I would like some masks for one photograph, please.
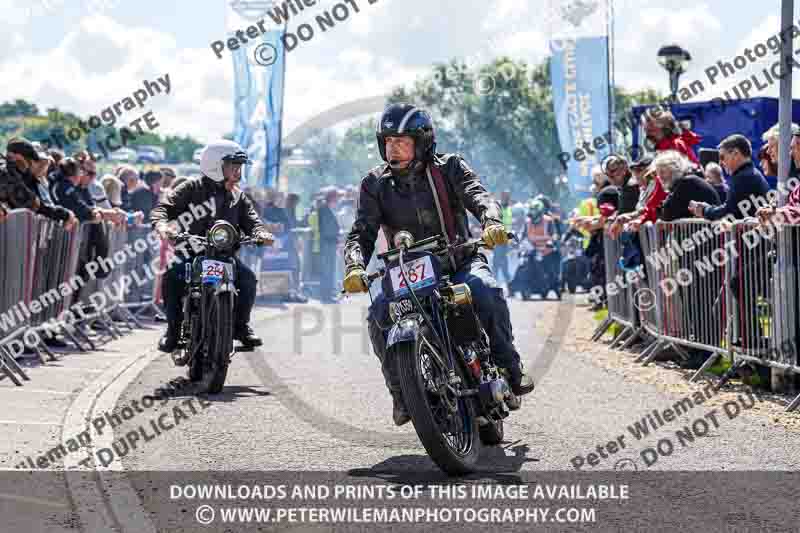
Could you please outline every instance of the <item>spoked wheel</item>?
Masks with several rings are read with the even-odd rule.
[[[225,381],[230,360],[230,356],[233,351],[233,293],[223,293],[220,295],[212,298],[210,302],[210,309],[208,315],[209,322],[205,357],[202,358],[202,389],[211,394],[217,394],[222,390]]]
[[[404,400],[419,438],[429,455],[438,466],[449,475],[461,475],[474,471],[480,449],[480,443],[474,403],[470,400],[457,397],[455,393],[457,385],[448,384],[447,370],[438,362],[433,354],[435,349],[422,333],[417,343],[404,343],[393,348]],[[467,383],[466,377],[460,367],[456,364],[456,374],[463,384]]]

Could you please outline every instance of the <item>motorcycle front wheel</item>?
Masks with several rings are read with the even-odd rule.
[[[216,394],[221,392],[225,381],[230,360],[230,355],[233,351],[233,293],[225,292],[213,298],[209,309],[207,326],[209,330],[205,355],[203,359],[203,369],[202,388],[210,394]]]
[[[447,370],[439,364],[433,354],[436,349],[422,331],[416,343],[403,343],[392,348],[397,366],[403,398],[418,437],[433,461],[448,475],[462,475],[475,471],[481,445],[473,400],[456,396],[448,384]],[[456,364],[456,373],[464,384],[468,382],[461,367]]]
[[[191,382],[196,383],[201,381],[203,376],[203,362],[204,356],[201,348],[194,357],[190,361],[188,369],[188,375]],[[200,326],[200,321],[199,314],[196,312],[191,315],[191,332],[190,341],[187,347],[190,352],[194,350],[198,343],[202,342],[202,329]]]

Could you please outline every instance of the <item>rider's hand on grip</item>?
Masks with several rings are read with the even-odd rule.
[[[157,226],[156,229],[160,237],[165,240],[174,240],[177,236],[178,232],[173,226],[168,223],[162,223]]]
[[[365,280],[366,274],[363,269],[358,268],[349,272],[345,277],[343,283],[344,291],[348,293],[356,293],[367,292],[368,288]]]
[[[254,239],[257,244],[264,246],[271,246],[274,242],[274,235],[268,232],[264,231],[259,231],[254,234]]]
[[[498,245],[503,245],[508,244],[509,238],[504,225],[500,224],[490,224],[484,229],[482,237],[487,247],[491,249]]]

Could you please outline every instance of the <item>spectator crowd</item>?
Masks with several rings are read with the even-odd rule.
[[[754,155],[751,143],[745,136],[733,133],[721,141],[713,157],[702,166],[693,148],[701,139],[692,132],[684,130],[668,110],[656,116],[645,115],[644,131],[655,152],[632,161],[622,155],[612,154],[593,170],[592,203],[597,213],[572,215],[570,226],[591,234],[591,242],[587,252],[592,262],[592,285],[599,288],[593,309],[598,311],[606,305],[606,270],[603,239],[620,239],[623,251],[621,260],[625,268],[638,267],[647,275],[648,264],[642,256],[638,233],[641,226],[647,222],[693,219],[736,221],[756,216],[762,224],[786,222],[800,223],[800,185],[790,191],[787,206],[775,207],[766,177],[777,176],[779,128],[777,124],[763,135],[764,147]],[[789,177],[800,178],[800,127],[792,124],[792,141],[788,151],[792,158]],[[686,364],[689,368],[699,368],[706,354],[696,349]],[[740,264],[731,281],[731,290],[736,294],[742,269]]]
[[[646,222],[699,218],[711,221],[757,217],[763,224],[780,219],[794,223],[800,222],[800,186],[789,193],[787,206],[778,208],[767,201],[769,190],[766,178],[777,175],[779,134],[777,124],[763,135],[764,147],[754,156],[749,139],[736,133],[722,140],[714,157],[702,166],[694,148],[701,140],[695,133],[683,129],[669,111],[644,116],[644,131],[654,151],[633,161],[621,154],[610,154],[593,171],[592,198],[583,201],[572,213],[564,228],[560,206],[540,194],[525,204],[512,202],[509,190],[498,194],[505,225],[541,257],[544,267],[559,270],[559,261],[553,253],[562,236],[582,235],[592,286],[605,288],[604,239],[618,239],[623,243],[626,266],[645,266],[637,233]],[[0,224],[6,219],[8,209],[28,208],[47,218],[61,222],[67,230],[74,231],[79,223],[106,221],[114,225],[147,225],[151,211],[165,195],[187,179],[168,167],[142,169],[123,163],[100,177],[95,156],[84,150],[68,157],[58,149],[44,150],[40,144],[16,137],[8,142],[5,155],[0,157]],[[355,220],[358,198],[356,186],[343,188],[325,187],[312,197],[309,206],[301,213],[300,195],[269,189],[247,190],[269,230],[282,237],[291,277],[288,301],[306,302],[311,295],[325,303],[336,303],[342,274],[342,239]],[[102,224],[90,225],[88,254],[80,263],[108,255],[108,241]],[[492,261],[497,276],[510,287],[516,269],[510,268],[508,250],[496,250]],[[800,178],[800,127],[792,125],[791,176]],[[595,310],[604,307],[606,300],[604,292],[594,302]],[[379,237],[378,252],[387,250],[386,242]]]

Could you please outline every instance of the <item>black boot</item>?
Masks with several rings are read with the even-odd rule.
[[[240,341],[243,346],[250,348],[260,346],[263,344],[262,339],[255,335],[254,331],[247,325],[237,328],[234,334],[234,339]]]
[[[180,328],[178,326],[168,325],[167,330],[160,340],[158,347],[159,350],[166,353],[172,353],[177,349],[179,341],[179,332]]]
[[[509,384],[514,395],[519,396],[528,394],[534,390],[535,386],[532,378],[523,371],[521,365],[517,365],[508,370],[509,380]]]

